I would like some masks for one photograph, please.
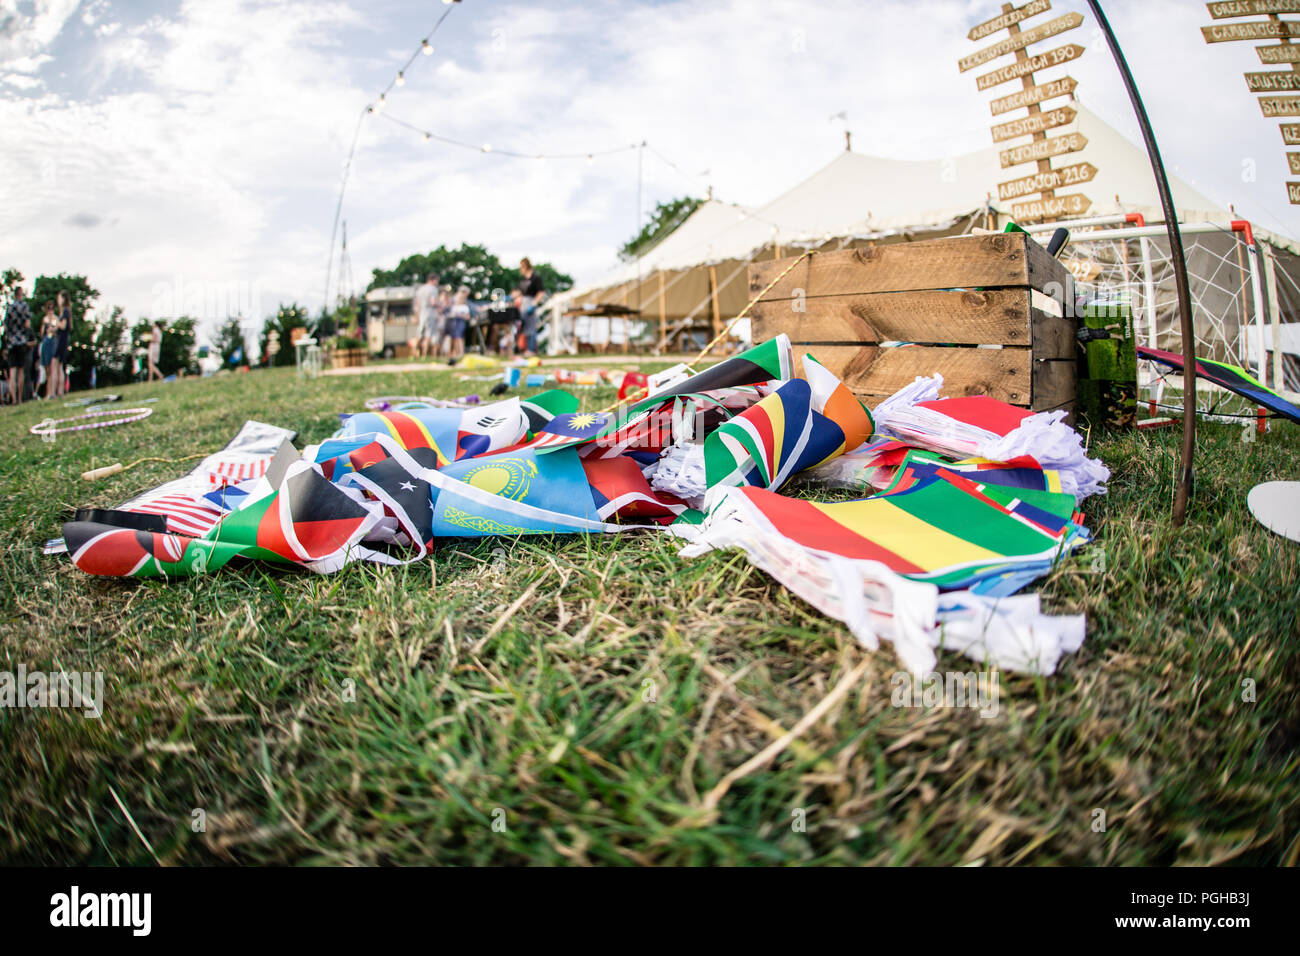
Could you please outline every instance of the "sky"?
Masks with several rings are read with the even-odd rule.
[[[251,329],[283,301],[320,308],[331,268],[330,293],[364,290],[372,270],[441,244],[482,243],[508,263],[528,254],[584,281],[600,279],[656,202],[690,194],[760,206],[836,158],[850,129],[856,151],[893,158],[936,159],[990,146],[988,98],[955,62],[980,47],[965,36],[970,27],[1001,12],[997,0],[562,0],[366,3],[331,0],[206,0],[177,3],[100,0],[0,0],[0,268],[16,267],[28,278],[62,271],[85,274],[100,292],[99,309],[120,304],[130,317],[196,315],[209,330],[228,313],[240,313]],[[1273,231],[1300,238],[1300,213],[1285,200],[1286,161],[1276,119],[1263,118],[1240,73],[1263,69],[1250,42],[1205,44],[1198,27],[1212,22],[1204,4],[1187,0],[1110,0],[1105,6],[1143,94],[1168,168],[1211,198]],[[1070,67],[1080,101],[1134,140],[1138,129],[1113,61],[1083,2],[1053,0],[1053,16],[1079,10],[1086,23],[1059,40],[1084,43],[1088,51]],[[342,204],[352,280],[340,282],[339,248],[330,256],[332,228],[353,132],[357,143]],[[365,112],[446,12],[429,56],[417,56],[378,114]],[[467,149],[423,137],[400,122],[472,145]]]

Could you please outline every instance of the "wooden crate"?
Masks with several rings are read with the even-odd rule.
[[[1072,318],[1073,281],[1068,271],[1030,237],[1018,232],[930,240],[816,254],[798,264],[751,310],[755,343],[785,332],[794,344],[797,361],[810,352],[871,406],[921,376],[942,372],[944,397],[983,394],[1040,412],[1060,408],[1073,412],[1076,389],[1076,320]],[[751,295],[757,295],[795,260],[789,259],[752,263],[749,273]],[[886,342],[917,343],[903,347],[881,347]]]

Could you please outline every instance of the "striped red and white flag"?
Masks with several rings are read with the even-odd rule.
[[[208,502],[181,494],[171,494],[152,497],[133,503],[128,510],[164,516],[167,520],[167,531],[199,538],[211,530],[225,513]]]
[[[235,484],[265,475],[271,458],[263,458],[249,459],[242,459],[218,461],[210,469],[208,475],[208,481],[210,485],[215,487],[230,484]]]

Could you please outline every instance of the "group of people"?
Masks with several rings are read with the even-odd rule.
[[[34,328],[29,304],[22,288],[18,286],[4,316],[3,344],[6,374],[6,387],[3,399],[6,404],[19,404],[27,398],[29,391],[36,399],[49,399],[64,395],[68,392],[67,366],[72,324],[72,315],[67,292],[59,291],[55,300],[46,300],[38,331]]]
[[[489,306],[485,317],[470,300],[470,289],[462,285],[453,294],[450,286],[440,286],[440,276],[430,273],[416,292],[413,305],[420,331],[417,347],[418,355],[456,359],[464,355],[466,335],[471,326],[480,319],[487,328],[487,346],[501,354],[536,355],[541,305],[546,295],[544,284],[528,258],[520,261],[521,281],[510,294],[509,307]]]
[[[413,304],[419,322],[420,334],[416,352],[421,356],[442,356],[454,358],[464,354],[465,335],[475,314],[469,299],[470,289],[462,284],[453,294],[451,286],[441,286],[439,275],[431,273],[417,290]]]

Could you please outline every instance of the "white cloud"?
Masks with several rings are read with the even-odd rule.
[[[715,185],[718,196],[751,205],[766,201],[829,162],[843,146],[844,111],[858,151],[907,158],[941,157],[988,146],[988,98],[955,63],[974,47],[964,35],[971,24],[997,11],[994,0],[823,0],[819,3],[676,0],[668,3],[466,0],[434,39],[436,56],[415,58],[404,86],[390,91],[387,114],[469,143],[492,142],[494,155],[432,142],[377,116],[363,122],[343,212],[357,287],[364,287],[372,268],[441,243],[482,242],[507,261],[526,253],[586,279],[602,274],[636,226],[637,154],[629,150],[598,159],[516,160],[500,151],[564,153],[619,148],[644,140],[682,168],[676,172],[647,151],[643,164],[642,205]],[[63,270],[87,273],[109,302],[142,314],[156,307],[157,287],[191,282],[259,288],[265,314],[281,299],[319,304],[341,171],[358,115],[392,77],[444,7],[412,2],[395,7],[301,0],[204,0],[144,19],[129,6],[96,0],[80,10],[70,1],[0,6],[5,24],[0,126],[7,131],[0,176],[11,188],[0,210],[0,265],[16,265],[28,275]],[[1258,66],[1249,44],[1204,45],[1198,30],[1204,6],[1151,0],[1110,11],[1149,105],[1168,163],[1209,195],[1280,231],[1300,235],[1300,220],[1284,200],[1285,159],[1274,122],[1262,120],[1238,73]],[[1087,24],[1074,34],[1090,51],[1070,67],[1083,101],[1124,130],[1136,125],[1108,53]],[[1244,158],[1257,160],[1258,181],[1240,181]],[[1086,9],[1079,0],[1056,0],[1061,12]]]

